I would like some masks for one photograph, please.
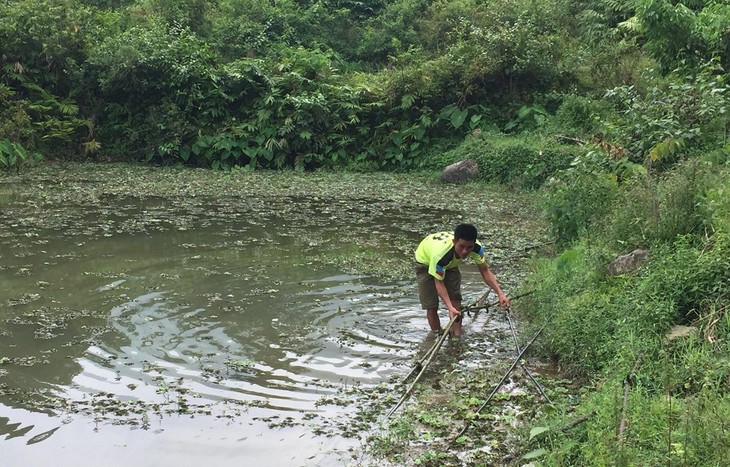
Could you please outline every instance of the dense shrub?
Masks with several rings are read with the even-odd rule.
[[[612,246],[624,245],[645,246],[671,242],[682,235],[691,235],[700,236],[715,229],[715,224],[723,223],[726,203],[717,197],[718,190],[723,193],[723,180],[727,179],[726,172],[714,164],[696,160],[689,160],[677,165],[673,170],[663,174],[632,178],[624,182],[621,188],[613,198],[609,211],[603,211],[601,220],[593,231],[600,234],[601,241]]]
[[[9,139],[25,145],[33,145],[33,140],[35,136],[31,118],[28,112],[28,102],[17,98],[15,91],[0,82],[0,139]]]
[[[573,94],[569,94],[562,97],[560,105],[554,116],[548,123],[549,131],[566,136],[589,141],[592,137],[605,133],[605,128],[603,123],[612,112],[611,106],[604,100],[596,100],[589,97]]]
[[[593,173],[577,173],[564,180],[555,180],[548,188],[546,202],[546,213],[555,239],[562,243],[568,244],[584,234],[598,222],[605,220],[605,216],[613,210],[618,196],[618,185],[614,176],[603,171]]]
[[[445,153],[440,157],[429,160],[424,165],[435,169],[460,160],[475,159],[479,165],[480,178],[485,181],[508,184],[530,188],[537,188],[559,171],[570,166],[571,161],[583,150],[573,145],[564,145],[532,137],[511,137],[485,131],[477,131],[474,135],[470,135],[457,147]]]
[[[622,146],[633,162],[643,163],[649,158],[655,166],[659,164],[670,165],[677,160],[676,148],[699,149],[712,148],[725,140],[729,108],[728,102],[730,87],[723,76],[719,75],[715,64],[710,63],[690,75],[676,74],[662,80],[647,78],[648,89],[641,89],[632,84],[607,91],[606,97],[615,104],[621,118],[613,120],[607,118],[603,123],[608,130],[607,137]]]
[[[586,375],[605,370],[617,358],[622,355],[622,349],[634,340],[660,341],[671,325],[691,323],[712,314],[722,314],[722,308],[730,303],[730,234],[719,232],[712,237],[698,244],[692,237],[680,237],[674,242],[657,246],[651,250],[651,261],[639,275],[613,278],[605,277],[604,266],[613,256],[611,252],[585,242],[578,244],[554,260],[538,262],[534,284],[537,296],[530,298],[534,306],[525,306],[524,311],[538,321],[550,321],[544,344],[549,353],[559,357],[566,369]],[[728,325],[721,325],[712,329],[714,341],[728,338]]]

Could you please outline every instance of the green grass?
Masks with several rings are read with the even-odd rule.
[[[535,260],[525,288],[536,291],[520,304],[520,312],[530,320],[532,326],[548,323],[539,346],[540,353],[557,361],[561,370],[586,382],[581,393],[558,399],[561,409],[535,420],[532,427],[549,428],[540,436],[523,438],[523,452],[533,452],[542,465],[670,465],[721,466],[730,458],[729,416],[730,408],[730,236],[727,201],[716,196],[729,186],[728,168],[687,162],[649,181],[628,182],[618,185],[610,206],[573,234],[579,239],[556,257]],[[628,252],[639,245],[650,248],[650,261],[635,273],[613,277],[605,275],[605,265],[618,254]],[[675,324],[694,328],[687,336],[668,340],[667,333]],[[595,413],[568,431],[560,429],[582,414]],[[646,198],[630,198],[641,192]],[[622,420],[626,428],[619,436]]]

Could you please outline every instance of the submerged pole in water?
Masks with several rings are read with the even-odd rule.
[[[419,372],[415,379],[408,388],[399,401],[386,415],[382,421],[385,422],[405,401],[413,390],[416,384],[422,376],[440,348],[457,317],[452,317],[448,323],[439,339],[433,345],[417,362],[402,382],[403,385],[415,372]],[[489,290],[472,304],[461,309],[461,317],[466,312],[487,309],[495,303],[488,303]],[[520,351],[513,328],[513,334],[518,353],[519,353],[517,361],[519,361],[527,347],[520,352]],[[537,382],[528,371],[528,374],[545,398],[552,404],[552,402],[546,396]],[[493,393],[503,384],[504,380],[514,368],[514,364],[508,373],[494,390]],[[517,296],[511,300],[517,299],[535,292],[531,291]],[[537,335],[526,345],[528,346],[536,339]],[[495,395],[492,393],[487,402]],[[510,325],[512,328],[512,323],[510,319]],[[542,332],[542,327],[538,333]]]
[[[476,415],[489,403],[496,393],[519,363],[526,351],[541,333],[545,326],[543,325],[521,351],[510,367],[497,384],[489,395],[487,399],[474,413]],[[458,438],[466,432],[470,424],[470,420],[467,420],[462,430],[457,434],[456,438]]]
[[[453,324],[459,316],[452,316],[444,330],[443,333],[432,347],[427,353],[422,360],[423,362],[419,373],[398,402],[385,416],[382,422],[385,422],[407,399],[415,387],[416,384],[423,375],[435,356],[449,332]],[[417,365],[408,376],[419,367]]]
[[[555,406],[551,400],[544,391],[540,384],[534,377],[530,371],[526,368],[524,364],[520,363],[520,366],[526,374],[536,387],[539,392],[547,401],[551,406]],[[505,314],[509,323],[516,350],[519,355],[521,351],[513,323],[510,314],[510,310],[509,308],[505,310]]]
[[[405,384],[415,372],[421,371],[425,362],[432,354],[437,345],[440,345],[438,338],[431,347],[423,355],[420,359],[416,361],[414,366],[402,381],[401,384]],[[488,298],[489,292],[488,290],[479,298],[472,303],[462,308],[461,312],[463,317],[465,312],[478,311],[482,309],[488,309],[492,304],[488,302],[484,303]],[[450,326],[450,324],[447,324],[447,331]]]

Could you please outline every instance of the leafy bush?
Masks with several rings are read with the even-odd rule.
[[[606,97],[615,104],[621,116],[620,120],[603,122],[609,130],[609,137],[625,148],[632,161],[643,164],[649,157],[655,158],[659,155],[665,155],[659,149],[668,142],[688,148],[712,147],[725,138],[727,116],[730,109],[728,102],[730,88],[723,77],[715,73],[715,65],[709,63],[694,75],[686,77],[679,75],[670,77],[666,83],[655,83],[645,92],[633,85],[619,87],[607,92]],[[673,162],[677,159],[668,153],[660,162]]]
[[[723,59],[721,64],[726,70],[730,63],[728,52],[730,41],[726,28],[730,18],[730,6],[725,2],[674,2],[667,0],[644,0],[637,3],[636,18],[640,31],[645,37],[647,46],[662,67],[663,71],[668,72],[678,67],[693,68],[715,57]]]
[[[604,133],[605,129],[602,122],[606,120],[606,116],[612,113],[611,107],[603,100],[596,100],[589,97],[573,94],[569,94],[562,97],[562,101],[554,116],[549,120],[549,128],[555,133],[570,137],[588,139],[595,135]]]
[[[35,132],[32,126],[32,121],[28,111],[28,101],[16,98],[16,94],[13,90],[0,82],[0,139],[8,139],[12,141],[32,144],[35,136]]]
[[[428,5],[428,0],[397,0],[389,2],[384,2],[384,7],[377,16],[370,18],[363,29],[361,40],[353,55],[358,59],[375,62],[386,62],[389,56],[394,56],[419,43],[418,26],[417,20]]]
[[[651,252],[651,261],[638,276],[608,278],[604,276],[603,267],[613,256],[610,252],[583,242],[579,243],[554,260],[537,262],[537,272],[530,286],[538,290],[524,310],[539,321],[549,320],[545,344],[548,352],[559,357],[566,369],[585,375],[596,373],[608,368],[612,361],[622,355],[622,348],[634,340],[660,341],[671,325],[691,322],[711,314],[718,315],[718,310],[730,304],[730,234],[719,232],[708,240],[697,244],[691,237],[681,237],[672,243],[653,248]],[[727,326],[722,326],[720,330],[714,329],[714,341],[727,332]]]
[[[617,333],[622,316],[615,302],[617,298],[612,293],[613,286],[602,285],[604,258],[589,249],[585,243],[577,243],[555,259],[536,261],[533,278],[538,278],[539,283],[530,283],[526,286],[537,291],[522,303],[520,309],[529,315],[539,308],[539,316],[530,316],[538,322],[549,321],[551,326],[546,327],[541,342],[543,352],[560,360],[562,369],[574,374],[585,375],[601,370],[615,355]]]
[[[531,286],[537,290],[525,303],[523,310],[534,318],[548,323],[542,341],[543,351],[556,357],[564,370],[577,375],[601,375],[601,384],[582,394],[581,410],[597,412],[581,429],[571,432],[553,430],[549,436],[547,465],[563,465],[557,459],[571,458],[571,464],[592,463],[601,458],[602,462],[635,464],[665,456],[706,465],[720,464],[727,454],[727,444],[717,440],[724,438],[723,416],[730,411],[730,401],[726,396],[730,386],[730,360],[726,351],[730,332],[730,233],[719,230],[715,235],[702,241],[686,236],[652,249],[650,262],[636,275],[609,278],[603,276],[600,265],[607,259],[600,246],[581,242],[553,261],[539,261]],[[689,337],[668,341],[664,336],[672,324],[691,324],[697,328]],[[616,446],[617,415],[624,409],[631,428],[625,432],[621,450],[609,449]],[[627,383],[631,383],[628,403],[624,406],[618,395]],[[665,442],[657,442],[657,438],[677,440],[669,453]],[[551,422],[559,427],[567,423],[564,419]],[[625,376],[635,370],[630,381]]]
[[[554,237],[558,242],[567,244],[577,239],[597,223],[603,220],[613,210],[615,201],[618,195],[618,185],[614,175],[603,172],[574,174],[565,180],[555,180],[548,188],[546,202],[546,212]]]
[[[721,227],[725,219],[726,203],[718,198],[718,193],[723,193],[723,180],[727,178],[726,170],[719,171],[717,165],[697,160],[689,160],[660,176],[638,177],[625,181],[612,201],[611,209],[603,214],[602,219],[595,228],[596,237],[600,236],[602,242],[616,247],[620,245],[647,246],[670,242],[683,235],[701,235]]]
[[[41,158],[38,153],[29,153],[23,146],[18,143],[10,141],[6,139],[0,139],[0,169],[5,170],[18,170],[24,166],[38,162]]]
[[[542,338],[542,351],[559,361],[562,369],[577,375],[600,377],[601,384],[581,395],[581,411],[596,411],[583,427],[570,432],[552,430],[543,443],[545,465],[582,464],[597,462],[612,464],[642,464],[662,458],[714,466],[728,456],[722,416],[730,410],[730,400],[725,396],[730,388],[730,359],[726,346],[730,336],[730,205],[724,195],[730,179],[726,167],[703,160],[690,160],[661,175],[649,171],[645,176],[629,178],[617,185],[611,206],[598,216],[572,247],[554,260],[535,260],[535,272],[526,285],[536,291],[519,306],[531,319],[549,323]],[[642,243],[650,248],[650,261],[635,273],[611,278],[604,274],[605,263]],[[690,336],[669,342],[665,337],[669,328],[678,323],[695,327]],[[617,416],[624,411],[631,428],[625,432],[617,451]],[[596,164],[591,171],[573,171],[571,176],[588,177],[599,174]],[[632,382],[626,406],[618,396],[628,382]],[[549,423],[560,427],[570,420],[553,418]],[[629,381],[625,377],[633,368],[635,372]],[[670,445],[657,439],[673,439]]]
[[[730,301],[730,235],[725,232],[719,232],[700,244],[690,236],[681,237],[674,242],[657,249],[655,261],[651,270],[639,285],[639,289],[644,296],[661,296],[672,301],[684,320],[691,323],[709,304]]]
[[[531,188],[537,188],[560,170],[567,168],[581,149],[571,145],[564,145],[527,137],[509,137],[487,132],[477,131],[475,135],[467,137],[462,144],[443,155],[439,162],[446,163],[468,159],[474,159],[479,163],[480,178],[485,181],[511,184]],[[434,160],[430,165],[437,165]]]

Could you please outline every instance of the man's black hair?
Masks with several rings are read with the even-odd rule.
[[[454,233],[454,241],[461,239],[469,241],[477,241],[477,230],[475,226],[470,224],[460,224],[455,227]]]

